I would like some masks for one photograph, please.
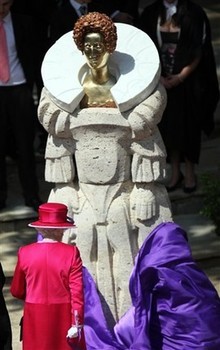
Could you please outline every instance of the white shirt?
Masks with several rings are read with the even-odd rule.
[[[7,43],[9,60],[10,74],[10,78],[8,82],[4,83],[0,81],[0,86],[9,86],[18,85],[26,82],[25,76],[21,65],[18,58],[17,53],[14,34],[11,16],[10,12],[3,20],[4,29],[5,29]]]
[[[163,0],[163,3],[166,9],[166,20],[170,20],[175,13],[177,12],[177,8],[178,0],[176,0],[172,3],[170,3],[165,0]]]

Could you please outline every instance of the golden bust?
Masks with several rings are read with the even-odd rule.
[[[86,15],[81,17],[75,24],[73,32],[73,37],[77,47],[86,57],[89,70],[82,83],[85,94],[80,104],[81,108],[92,107],[111,107],[115,108],[116,106],[111,93],[111,88],[116,82],[116,78],[109,72],[108,63],[109,55],[115,50],[117,38],[116,27],[111,19],[104,14],[96,12],[91,12]]]

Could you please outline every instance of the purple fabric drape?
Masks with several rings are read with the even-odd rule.
[[[87,346],[87,350],[214,350],[220,350],[220,300],[216,290],[207,277],[198,267],[192,257],[190,247],[187,241],[187,236],[183,229],[174,223],[163,223],[156,227],[146,239],[137,256],[129,283],[131,297],[133,305],[119,321],[112,330],[108,329],[102,310],[100,301],[95,284],[88,271],[84,267],[85,299],[85,334]]]

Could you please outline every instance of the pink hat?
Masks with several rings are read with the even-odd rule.
[[[43,204],[39,206],[38,211],[39,216],[38,221],[33,222],[28,225],[28,226],[32,227],[41,228],[64,228],[62,229],[69,228],[75,226],[74,223],[72,219],[67,217],[67,213],[68,209],[66,205],[59,203],[55,203],[49,202]]]

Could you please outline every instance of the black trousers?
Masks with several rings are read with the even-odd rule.
[[[25,201],[28,201],[33,198],[38,198],[38,183],[36,173],[36,168],[34,152],[35,124],[36,120],[35,115],[34,104],[31,92],[26,84],[6,87],[0,87],[0,202],[3,203],[7,200],[7,176],[6,157],[10,139],[13,138],[15,144],[17,157],[16,156],[19,178]],[[7,131],[10,130],[10,135]]]

